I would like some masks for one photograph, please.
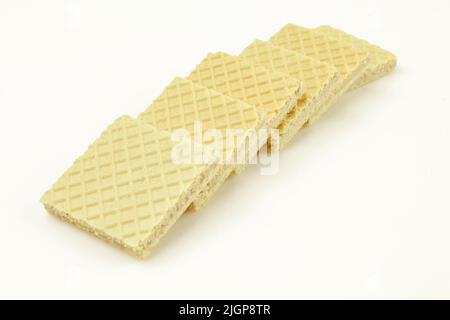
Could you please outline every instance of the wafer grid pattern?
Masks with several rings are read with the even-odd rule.
[[[278,128],[280,135],[280,147],[283,149],[290,140],[303,126],[307,122],[311,115],[317,111],[321,104],[320,101],[326,93],[332,89],[332,86],[336,84],[338,77],[338,72],[335,67],[284,47],[273,45],[267,42],[256,40],[241,53],[241,56],[255,63],[277,71],[285,73],[292,77],[296,78],[303,81],[305,92],[304,96],[297,101],[296,107],[288,113],[285,119]]]
[[[263,120],[259,115],[255,107],[241,100],[235,99],[182,78],[176,78],[170,85],[165,88],[160,96],[154,101],[150,107],[139,116],[141,120],[163,130],[172,131],[178,129],[187,129],[193,139],[195,121],[201,121],[203,134],[208,130],[213,129],[220,130],[224,139],[228,129],[259,129],[262,125]],[[210,198],[224,180],[214,179],[214,176],[221,174],[219,167],[213,175],[213,180],[208,183],[205,189],[200,192],[202,199],[202,205],[199,204],[199,199],[194,200],[194,204],[190,207],[194,210],[198,210],[206,204],[205,198]],[[238,146],[229,146],[224,140],[222,146],[223,150],[222,159],[227,160],[230,156],[234,158]]]
[[[370,43],[364,40],[351,35],[341,30],[333,28],[329,26],[320,26],[314,30],[316,30],[327,36],[336,38],[341,41],[345,41],[354,45],[355,47],[364,52],[370,53],[370,61],[363,78],[357,81],[352,87],[353,90],[378,79],[388,74],[395,68],[397,60],[394,54],[376,45]]]
[[[224,95],[218,92],[196,84],[186,79],[180,78],[176,78],[171,84],[164,89],[162,93],[152,104],[152,105],[139,116],[141,120],[154,126],[162,130],[171,131],[178,129],[187,129],[192,135],[194,132],[194,125],[196,121],[201,121],[203,131],[214,129],[220,130],[224,135],[226,129],[253,128],[257,127],[260,121],[258,113],[255,107],[242,101]]]
[[[321,62],[312,58],[294,51],[262,41],[256,40],[241,53],[240,57],[244,58],[261,65],[269,69],[284,73],[303,82],[305,92],[308,99],[315,98],[337,72],[334,67],[326,63]]]
[[[301,86],[301,82],[280,73],[270,71],[263,67],[252,64],[242,59],[228,55],[224,53],[212,53],[207,56],[188,77],[189,80],[218,91],[226,95],[242,100],[255,106],[260,110],[266,112],[268,121],[271,126],[277,126],[284,116],[294,105],[289,106],[289,102],[300,94]]]
[[[327,36],[320,32],[300,27],[292,24],[288,24],[277,33],[270,39],[271,43],[276,45],[283,46],[289,49],[299,52],[326,63],[328,63],[336,67],[343,78],[347,77],[352,74],[355,69],[365,60],[369,57],[368,53],[356,49],[351,43]]]
[[[44,195],[43,202],[97,229],[102,229],[106,234],[134,248],[149,235],[163,216],[206,166],[177,165],[172,162],[170,136],[148,125],[139,125],[127,117],[123,117],[110,126],[88,149],[86,153],[75,162],[56,183],[51,190]]]

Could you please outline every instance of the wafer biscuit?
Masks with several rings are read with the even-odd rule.
[[[297,98],[303,94],[302,82],[278,72],[268,70],[265,68],[251,63],[241,58],[228,55],[219,51],[218,53],[210,53],[195,69],[189,76],[188,79],[204,86],[218,91],[226,95],[239,99],[255,106],[259,110],[266,112],[268,125],[272,128],[277,128],[284,119],[287,113],[295,107]]]
[[[352,85],[351,89],[356,89],[367,84],[385,76],[390,73],[395,69],[397,62],[396,56],[390,52],[359,38],[353,36],[341,30],[333,28],[329,26],[319,26],[316,30],[325,34],[351,43],[357,48],[363,51],[371,53],[371,59],[369,64],[362,77],[361,77]]]
[[[174,164],[171,158],[172,143],[170,135],[151,126],[127,117],[122,117],[114,122],[63,175],[43,197],[41,201],[49,212],[102,239],[121,248],[138,257],[144,258],[176,221],[202,189],[216,165],[192,165]]]
[[[220,131],[222,138],[226,136],[227,130],[231,129],[258,130],[264,126],[264,116],[259,114],[255,107],[241,100],[235,99],[182,78],[176,78],[171,84],[166,87],[158,98],[144,112],[139,115],[138,119],[162,130],[172,132],[178,129],[186,129],[192,138],[195,133],[194,127],[196,122],[201,122],[202,135],[209,130],[215,129]],[[218,189],[228,176],[236,167],[233,163],[223,163],[217,167],[206,187],[199,193],[199,198],[195,200],[190,208],[195,211],[205,206],[207,201]],[[233,159],[239,150],[226,150],[227,144],[223,143],[223,154],[230,153]]]
[[[269,69],[284,73],[296,79],[302,80],[305,93],[297,102],[297,106],[289,113],[286,118],[279,127],[280,141],[281,148],[285,147],[290,140],[303,126],[308,121],[312,114],[316,113],[328,94],[337,83],[339,76],[337,69],[331,65],[317,60],[297,52],[278,46],[273,45],[267,42],[257,40],[243,50],[240,56],[252,62],[263,66]]]
[[[328,36],[319,31],[304,28],[291,24],[289,24],[284,27],[271,38],[269,42],[275,45],[279,45],[306,55],[318,60],[332,65],[336,67],[340,74],[340,80],[333,93],[329,95],[325,104],[311,118],[309,123],[316,121],[334,102],[338,98],[348,90],[354,82],[363,76],[365,70],[368,66],[370,59],[370,53],[359,50],[347,41]]]

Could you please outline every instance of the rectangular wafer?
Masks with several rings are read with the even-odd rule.
[[[49,212],[78,227],[140,258],[146,257],[176,221],[181,216],[203,188],[216,166],[215,164],[175,164],[172,160],[171,155],[173,144],[169,133],[162,131],[142,122],[123,116],[109,126],[87,150],[58,180],[49,191],[45,193],[41,200]]]

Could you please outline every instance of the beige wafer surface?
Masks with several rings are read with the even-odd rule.
[[[284,73],[292,77],[302,81],[305,92],[303,97],[298,99],[296,107],[289,113],[286,118],[279,127],[281,149],[283,148],[298,131],[321,106],[324,99],[337,83],[339,76],[337,69],[333,66],[297,52],[285,48],[285,47],[273,45],[267,42],[257,40],[243,50],[240,56],[252,62],[263,66],[269,69]]]
[[[178,129],[186,129],[193,139],[195,132],[195,122],[201,122],[202,135],[212,129],[220,131],[221,135],[225,137],[228,129],[253,129],[258,130],[264,126],[263,117],[259,115],[256,107],[243,101],[222,94],[216,91],[194,83],[184,78],[177,78],[165,88],[160,96],[144,112],[139,115],[139,120],[166,131],[172,132]],[[235,165],[226,163],[219,165],[204,189],[200,192],[199,199],[196,199],[191,207],[195,211],[201,209],[226,179],[225,175],[233,169]],[[224,155],[231,152],[234,158],[239,149],[226,150],[227,144],[223,141]]]
[[[340,72],[340,79],[334,93],[320,110],[312,116],[310,122],[317,120],[333,103],[336,99],[347,91],[355,81],[363,77],[364,71],[368,66],[370,59],[370,54],[354,47],[350,42],[325,35],[320,31],[303,28],[292,24],[289,24],[284,27],[271,38],[269,42],[275,45],[283,46],[289,49],[293,50],[334,66]]]
[[[361,77],[352,85],[351,89],[356,89],[367,84],[385,76],[390,73],[395,69],[397,62],[396,56],[392,53],[378,46],[356,37],[338,29],[327,26],[319,26],[316,30],[330,36],[352,43],[354,46],[362,51],[370,53],[371,59],[369,64],[362,77]]]
[[[214,168],[214,165],[190,165],[174,164],[171,158],[172,143],[170,135],[151,126],[127,117],[122,117],[109,126],[87,150],[63,175],[41,199],[48,211],[84,230],[141,258],[145,257],[176,221],[202,189]]]
[[[303,90],[301,81],[290,77],[282,73],[271,71],[261,66],[253,64],[241,58],[232,56],[225,53],[217,52],[219,53],[210,53],[195,69],[189,76],[188,79],[204,86],[218,91],[226,95],[239,99],[255,106],[259,110],[264,111],[267,115],[267,119],[269,127],[276,128],[283,121],[287,113],[295,106],[297,97],[303,95]]]
[[[257,110],[254,106],[243,101],[223,94],[217,91],[195,83],[187,79],[177,77],[165,88],[158,98],[153,101],[150,107],[140,114],[137,119],[163,130],[172,132],[177,129],[187,129],[193,136],[195,122],[200,121],[202,125],[203,133],[208,130],[215,129],[220,130],[224,135],[226,129],[253,128],[260,126],[262,120]]]

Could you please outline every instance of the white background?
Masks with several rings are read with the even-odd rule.
[[[15,1],[1,0],[0,5],[0,298],[398,298],[450,298],[450,108],[449,101],[450,49],[448,43],[450,1],[440,1],[229,1]],[[236,54],[256,38],[267,39],[287,22],[309,27],[330,24],[378,44],[397,54],[400,63],[394,74],[346,96],[316,125],[302,132],[281,156],[280,171],[276,176],[261,176],[255,166],[227,183],[206,209],[198,214],[183,216],[147,261],[139,261],[48,215],[39,202],[40,197],[108,124],[123,114],[135,116],[147,107],[176,75],[186,76],[209,51],[221,51]]]

